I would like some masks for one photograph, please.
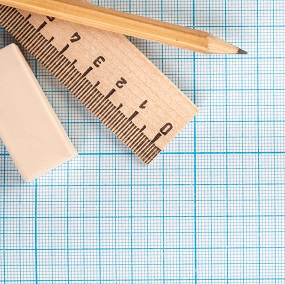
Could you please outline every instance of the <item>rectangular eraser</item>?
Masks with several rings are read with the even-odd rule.
[[[11,156],[22,177],[25,182],[29,182],[39,177],[67,161],[77,156],[77,153],[55,113],[48,101],[33,73],[18,47],[14,43],[0,50],[0,137]]]

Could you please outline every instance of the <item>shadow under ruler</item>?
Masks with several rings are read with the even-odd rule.
[[[285,7],[284,1],[271,0],[231,1],[224,0],[172,1],[153,0],[115,1],[106,0],[93,3],[113,8],[208,31],[248,51],[248,56],[202,55],[133,38],[132,42],[200,108],[199,113],[149,167],[145,166],[104,126],[85,109],[55,78],[30,55],[23,50],[44,91],[79,153],[78,158],[30,184],[23,184],[4,146],[0,141],[0,228],[0,283],[251,283],[285,283],[285,145],[284,141],[285,73],[284,19]],[[4,29],[0,27],[0,48],[15,41]]]

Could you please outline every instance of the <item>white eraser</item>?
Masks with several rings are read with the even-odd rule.
[[[77,153],[55,113],[44,94],[32,71],[26,61],[19,49],[14,43],[0,50],[0,137],[11,156],[22,177],[25,182],[29,182],[39,177],[67,161],[77,156]]]

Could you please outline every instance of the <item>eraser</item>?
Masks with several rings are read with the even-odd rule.
[[[0,137],[12,158],[22,177],[25,182],[29,182],[41,176],[67,161],[77,156],[77,153],[55,113],[48,101],[33,73],[18,47],[14,43],[0,50]]]

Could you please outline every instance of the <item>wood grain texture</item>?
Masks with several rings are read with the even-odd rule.
[[[47,0],[43,1],[33,0],[0,0],[0,4],[5,5],[39,14],[48,15],[64,20],[97,28],[104,30],[141,38],[148,40],[204,53],[216,53],[235,54],[240,53],[245,54],[239,48],[216,37],[206,32],[188,28],[148,18],[106,8],[87,3],[82,3],[82,1],[70,0]]]
[[[151,162],[195,115],[198,110],[196,106],[124,36],[48,17],[19,10],[9,7],[0,5],[0,24],[6,27],[8,31],[70,90],[88,109],[104,123],[132,150],[147,164]]]

